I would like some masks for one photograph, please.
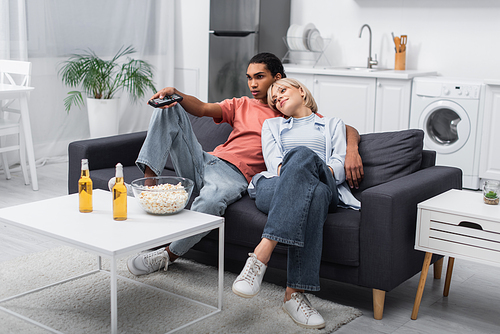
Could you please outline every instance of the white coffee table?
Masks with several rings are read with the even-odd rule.
[[[426,252],[412,314],[410,319],[416,320],[425,284],[427,274],[433,253],[449,256],[445,285],[443,295],[448,296],[455,257],[458,258],[494,266],[500,266],[500,206],[484,204],[481,192],[464,191],[453,189],[418,204],[415,249]]]
[[[86,276],[92,273],[103,272],[109,272],[110,276],[111,296],[111,332],[116,333],[118,328],[117,305],[117,277],[139,284],[143,284],[127,278],[117,275],[117,259],[165,244],[180,239],[215,229],[219,229],[218,288],[218,296],[217,307],[199,302],[192,301],[213,309],[213,312],[171,331],[176,331],[221,311],[223,306],[224,218],[196,212],[188,210],[184,210],[177,214],[166,216],[157,216],[148,214],[140,207],[135,198],[128,197],[128,219],[124,221],[115,221],[112,217],[112,200],[110,191],[94,190],[93,206],[95,210],[91,213],[80,213],[78,209],[78,194],[74,194],[22,205],[0,209],[0,221],[10,226],[22,229],[63,243],[67,245],[98,255],[98,268],[94,271],[1,300],[0,303],[32,293],[54,285]],[[44,325],[0,306],[0,310],[7,312],[55,333],[59,332]],[[101,269],[101,257],[109,258],[111,267],[109,271]]]

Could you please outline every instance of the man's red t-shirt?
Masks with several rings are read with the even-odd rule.
[[[283,116],[280,112],[272,110],[268,105],[263,103],[258,100],[244,96],[244,97],[225,100],[219,103],[222,109],[222,119],[213,119],[217,123],[227,123],[231,125],[233,129],[228,139],[225,143],[218,146],[210,153],[235,165],[243,174],[249,183],[254,175],[266,169],[262,153],[261,138],[261,132],[263,123],[266,119],[276,117]]]

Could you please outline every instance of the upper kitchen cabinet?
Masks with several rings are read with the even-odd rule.
[[[285,70],[288,77],[298,79],[310,89],[318,105],[320,113],[326,116],[339,117],[347,124],[357,129],[360,134],[374,132],[382,132],[408,129],[409,124],[412,78],[418,76],[429,76],[436,75],[436,72],[378,70],[337,68],[323,69],[311,68],[286,65]]]
[[[479,178],[486,179],[500,180],[500,156],[498,153],[498,147],[495,143],[500,143],[500,113],[497,111],[500,110],[500,81],[486,81],[484,104],[484,115],[482,131],[479,171]]]

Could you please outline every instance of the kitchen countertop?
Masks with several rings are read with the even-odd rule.
[[[316,74],[340,76],[363,77],[377,78],[396,79],[410,79],[421,76],[437,76],[437,71],[402,70],[404,71],[390,69],[386,70],[370,71],[363,69],[358,70],[348,69],[345,67],[352,67],[361,68],[356,66],[336,67],[313,67],[301,65],[284,64],[285,72],[307,74]]]
[[[500,85],[500,80],[498,79],[485,79],[484,82],[487,85]]]

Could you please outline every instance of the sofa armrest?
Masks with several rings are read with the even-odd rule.
[[[361,285],[371,282],[369,287],[387,291],[391,290],[408,278],[419,272],[422,265],[423,253],[414,250],[416,226],[417,204],[427,199],[451,189],[462,189],[462,170],[453,167],[433,166],[418,171],[406,176],[365,190],[362,194],[360,241],[360,262],[367,264],[360,273],[360,281]]]
[[[78,192],[78,179],[80,178],[81,166],[81,159],[85,158],[89,160],[89,167],[91,171],[94,170],[114,167],[119,161],[124,166],[134,166],[136,160],[146,136],[147,131],[139,132],[114,136],[86,140],[76,141],[69,144],[68,149],[69,164],[68,181],[68,190],[69,194]]]
[[[422,156],[421,169],[427,168],[435,165],[436,159],[436,151],[427,150],[423,150],[422,152]]]

